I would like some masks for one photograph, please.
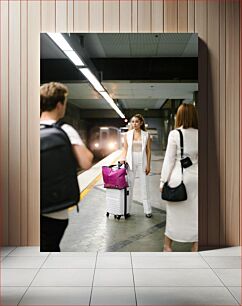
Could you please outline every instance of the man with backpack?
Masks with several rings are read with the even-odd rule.
[[[68,207],[78,204],[80,197],[80,193],[77,180],[77,168],[78,166],[86,170],[91,167],[92,163],[93,155],[85,146],[76,130],[71,126],[60,121],[64,117],[66,109],[68,91],[67,87],[60,83],[53,82],[41,85],[40,92],[40,107],[41,111],[40,124],[40,136],[41,162],[40,166],[41,180],[41,205],[40,228],[41,235],[40,240],[40,250],[45,251],[60,252],[59,245],[66,229],[68,224]]]

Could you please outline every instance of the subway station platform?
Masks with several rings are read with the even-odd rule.
[[[116,151],[105,158],[91,168],[83,173],[78,178],[81,191],[82,189],[81,198],[79,205],[79,214],[74,207],[69,213],[69,224],[61,243],[61,251],[72,252],[91,252],[95,251],[106,252],[158,252],[162,251],[166,219],[165,202],[161,200],[159,188],[160,175],[163,159],[160,151],[153,151],[151,161],[151,172],[148,177],[150,199],[153,211],[152,218],[148,219],[144,215],[140,189],[139,178],[135,180],[134,192],[132,206],[131,217],[125,219],[122,217],[119,221],[112,216],[106,217],[106,190],[103,186],[103,182],[100,168],[104,165],[116,164],[122,151]],[[174,251],[190,251],[191,243],[174,243],[173,247]]]

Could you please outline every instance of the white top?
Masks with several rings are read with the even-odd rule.
[[[134,128],[126,133],[128,148],[127,150],[126,161],[128,164],[131,171],[132,169],[132,164],[133,146],[133,142],[134,142],[133,138],[134,132]],[[146,148],[148,140],[149,137],[148,132],[141,130],[141,145],[142,163],[142,167],[144,172],[145,170],[147,165],[147,161]]]
[[[66,133],[68,136],[72,145],[83,145],[83,142],[80,137],[78,133],[72,126],[67,124],[63,124],[61,127]],[[57,121],[54,120],[40,120],[40,124],[41,124],[51,125]]]
[[[78,133],[73,127],[67,124],[63,124],[61,127],[66,133],[69,138],[72,145],[84,145],[83,142]],[[65,209],[57,212],[41,214],[44,216],[56,219],[60,219],[65,220],[63,219],[68,219],[68,209]],[[57,121],[54,120],[40,120],[40,124],[41,124],[51,125]]]
[[[132,151],[135,152],[142,152],[142,141],[140,140],[133,140],[132,147]]]

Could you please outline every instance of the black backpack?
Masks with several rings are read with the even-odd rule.
[[[62,128],[63,122],[60,121],[51,125],[41,124],[40,128],[40,191],[41,213],[46,213],[55,212],[76,205],[78,211],[78,203],[80,199],[80,192],[77,177],[77,162],[73,152],[69,138]]]

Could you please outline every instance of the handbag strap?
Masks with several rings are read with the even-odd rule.
[[[122,166],[122,162],[121,164],[118,160],[118,164],[114,164],[107,166],[110,168],[114,167],[118,167],[119,170]],[[126,164],[125,167],[126,169]]]
[[[182,131],[179,129],[176,130],[179,132],[180,137],[180,141],[181,155],[181,160],[183,157],[184,149],[183,136]]]
[[[184,148],[183,135],[181,130],[179,129],[176,130],[179,132],[180,138],[180,142],[181,156],[181,160],[183,158]],[[182,176],[182,182],[183,180],[183,168],[181,164]]]

